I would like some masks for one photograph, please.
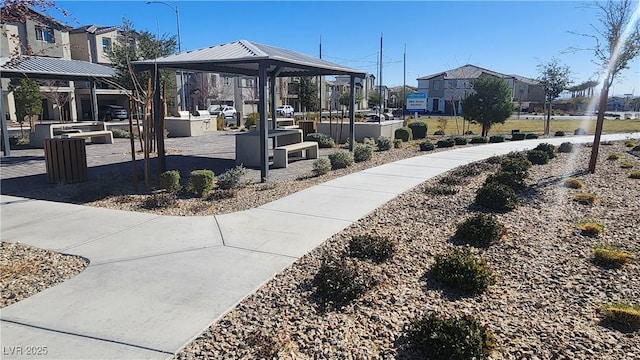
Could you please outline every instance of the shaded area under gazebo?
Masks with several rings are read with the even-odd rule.
[[[350,86],[352,90],[355,86],[355,78],[364,78],[365,72],[343,66],[310,56],[288,50],[244,40],[237,41],[196,50],[184,52],[150,60],[135,61],[133,64],[136,71],[151,71],[153,82],[153,111],[154,127],[160,128],[162,113],[160,94],[161,85],[158,74],[160,69],[166,69],[254,76],[258,78],[258,103],[260,142],[261,182],[267,181],[269,169],[268,144],[268,111],[267,102],[269,91],[271,92],[271,108],[275,110],[275,86],[277,77],[299,77],[329,75],[350,75]],[[351,90],[350,99],[349,128],[350,150],[353,150],[355,118],[355,93]],[[158,167],[160,171],[165,171],[164,135],[162,131],[157,131]],[[276,123],[276,113],[272,110],[273,127]]]

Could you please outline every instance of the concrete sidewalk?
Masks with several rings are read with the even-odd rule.
[[[4,196],[0,198],[2,240],[27,244],[85,257],[91,261],[89,267],[76,277],[1,310],[1,339],[4,359],[37,357],[24,355],[29,347],[47,346],[47,355],[38,358],[78,359],[169,358],[216,320],[277,273],[332,236],[393,198],[432,177],[459,166],[492,156],[534,147],[541,142],[592,142],[592,136],[583,136],[510,142],[450,150],[407,159],[369,169],[323,183],[254,209],[231,214],[201,217],[176,217],[120,211]],[[640,137],[640,133],[603,136],[603,141]]]

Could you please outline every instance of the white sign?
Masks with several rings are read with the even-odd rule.
[[[409,110],[419,110],[426,111],[427,107],[427,94],[425,93],[413,93],[407,95],[407,105],[406,109]]]

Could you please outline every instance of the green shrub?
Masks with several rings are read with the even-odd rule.
[[[336,308],[339,308],[348,304],[348,303],[362,295],[374,285],[374,281],[366,277],[359,268],[356,263],[350,262],[343,258],[324,258],[320,267],[313,280],[316,289],[316,293],[320,298],[324,305],[331,305]]]
[[[462,137],[455,137],[453,140],[456,146],[457,145],[465,145],[469,142],[468,141],[466,138]]]
[[[633,171],[629,174],[629,178],[636,179],[640,179],[640,171]]]
[[[402,148],[403,142],[401,139],[395,139],[394,138],[393,143],[394,148],[398,149]]]
[[[195,170],[190,173],[190,181],[194,192],[198,195],[203,197],[207,195],[213,188],[215,179],[213,171],[209,170]]]
[[[574,135],[586,135],[587,133],[585,129],[581,128],[578,128],[574,130]]]
[[[438,130],[434,132],[434,135],[440,136],[444,136],[445,134],[446,133],[442,130]]]
[[[519,183],[524,184],[524,180],[528,175],[528,170],[532,167],[532,163],[528,159],[521,157],[506,157],[500,161],[500,171],[508,172],[513,174],[514,180]]]
[[[114,138],[130,138],[130,135],[128,131],[121,129],[117,128],[113,128],[111,131]]]
[[[460,177],[474,177],[481,174],[491,168],[490,166],[483,162],[475,162],[473,163],[467,164],[459,167],[450,172],[452,175]]]
[[[522,133],[513,133],[511,139],[513,141],[517,141],[524,140],[526,136],[526,134]]]
[[[328,158],[324,157],[316,159],[313,163],[313,167],[312,171],[314,175],[314,176],[318,176],[323,175],[327,173],[331,170],[331,162]]]
[[[453,174],[450,174],[440,179],[439,182],[440,184],[451,185],[460,185],[464,183],[464,179],[460,177]]]
[[[466,316],[459,318],[445,318],[433,312],[422,317],[415,319],[407,326],[406,337],[410,346],[416,350],[422,358],[433,360],[455,360],[484,359],[490,351],[496,348],[496,338],[489,328],[471,316]]]
[[[438,148],[445,148],[452,147],[456,144],[455,143],[453,139],[440,139],[442,140],[438,140],[436,144]]]
[[[400,139],[404,142],[409,142],[407,141],[412,140],[412,132],[411,128],[407,127],[403,127],[395,130],[394,135],[395,139]]]
[[[177,204],[177,196],[173,193],[157,193],[150,196],[145,199],[141,206],[142,208],[151,210],[153,209],[164,208],[172,206]]]
[[[469,249],[465,248],[455,248],[444,254],[439,254],[434,256],[435,262],[430,271],[432,276],[438,281],[463,293],[470,294],[478,294],[484,292],[489,286],[495,282],[495,278],[483,259],[473,256]]]
[[[372,148],[372,149],[377,147],[377,143],[376,140],[370,137],[365,137],[363,140],[362,144],[366,145]]]
[[[472,138],[470,142],[472,144],[482,144],[487,143],[487,142],[486,138],[480,136],[476,136]]]
[[[169,170],[171,171],[166,171],[161,174],[159,180],[159,187],[169,192],[173,192],[180,189],[180,172],[176,170]]]
[[[244,125],[247,129],[254,125],[256,125],[258,120],[260,119],[260,114],[258,113],[251,113],[247,115],[247,119],[245,121],[245,125]]]
[[[388,137],[384,136],[380,136],[379,138],[378,136],[377,142],[376,144],[379,151],[386,151],[391,149],[392,143],[391,139]],[[395,145],[396,142],[394,140],[393,144]],[[402,142],[400,139],[400,143]],[[394,139],[397,140],[399,139]]]
[[[556,148],[554,145],[547,143],[540,143],[532,150],[540,150],[546,152],[548,156],[548,159],[553,159],[555,156],[555,152]]]
[[[525,187],[524,179],[521,179],[512,173],[507,171],[499,171],[495,173],[488,176],[485,181],[484,185],[491,183],[497,183],[508,186],[516,191]]]
[[[620,168],[626,169],[633,168],[635,164],[633,162],[627,161],[626,162],[622,162],[620,165]]]
[[[506,228],[498,222],[496,216],[479,213],[467,219],[458,225],[455,235],[455,238],[465,243],[478,247],[487,247],[492,243],[496,242],[502,238],[506,233]]]
[[[562,137],[565,136],[565,132],[563,131],[556,131],[554,135],[554,136],[558,137]]]
[[[618,268],[631,261],[633,258],[631,254],[616,247],[599,245],[594,249],[593,254],[593,262],[598,265],[605,267],[612,268]]]
[[[530,134],[526,134],[525,138],[528,139],[537,139],[538,137],[538,135],[537,134],[529,133]]]
[[[624,143],[626,147],[631,147],[631,148],[635,146],[635,142],[632,140],[626,140]]]
[[[211,201],[212,200],[221,200],[225,199],[234,198],[237,194],[237,190],[235,189],[219,189],[210,192],[206,199],[207,200]]]
[[[333,170],[345,168],[353,164],[354,160],[353,155],[349,152],[345,150],[338,150],[328,155],[331,165],[331,167]]]
[[[482,186],[478,191],[476,195],[475,202],[478,205],[496,211],[509,211],[514,209],[517,204],[517,196],[515,193],[514,189],[506,185],[495,182],[491,182]]]
[[[489,140],[490,143],[498,143],[506,141],[504,136],[495,135],[497,136],[491,136]]]
[[[581,235],[587,236],[590,237],[596,237],[600,234],[602,233],[604,227],[600,224],[595,222],[584,222],[579,224],[578,224],[576,228],[580,231]]]
[[[577,189],[583,188],[584,186],[583,182],[578,179],[574,178],[570,178],[564,181],[564,186],[568,188]]]
[[[229,169],[215,178],[219,189],[235,189],[245,187],[247,183],[242,181],[242,177],[246,175],[246,168],[240,165],[233,168]]]
[[[543,165],[548,163],[549,159],[547,153],[543,151],[539,150],[532,150],[527,152],[527,158],[532,164],[539,165]]]
[[[574,146],[572,143],[568,142],[565,142],[561,144],[560,145],[558,148],[558,152],[561,153],[569,153],[573,152],[574,148]]]
[[[607,160],[619,160],[621,157],[621,155],[616,153],[614,153],[610,154],[607,158]]]
[[[640,145],[638,145],[634,146],[631,150],[631,151],[636,152],[636,151],[640,151]]]
[[[320,133],[311,133],[307,134],[307,139],[311,141],[314,141],[318,143],[319,148],[331,148],[335,146],[335,142],[333,138],[332,138],[328,135]]]
[[[362,259],[369,259],[376,263],[381,263],[392,257],[395,250],[394,244],[388,238],[376,235],[366,234],[352,237],[349,243],[349,252],[350,256]]]
[[[419,145],[419,147],[421,151],[431,151],[435,149],[435,145],[428,140],[424,140],[426,141],[422,141]]]
[[[363,162],[369,160],[372,156],[373,152],[373,148],[370,146],[366,144],[357,144],[354,146],[353,153],[353,158],[355,162]]]
[[[407,126],[412,130],[413,139],[423,139],[426,137],[427,133],[427,124],[421,121],[416,121],[411,123]]]
[[[640,329],[640,305],[638,304],[634,305],[626,303],[620,303],[605,306],[603,310],[605,320],[611,323],[625,331],[636,331]]]
[[[470,130],[468,130],[464,132],[464,135],[474,135],[474,132]]]
[[[434,186],[433,186],[425,188],[424,193],[430,195],[436,195],[436,196],[440,195],[447,196],[454,195],[458,193],[458,189],[450,186],[438,185]]]

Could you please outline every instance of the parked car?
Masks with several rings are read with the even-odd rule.
[[[98,113],[98,119],[106,121],[110,121],[114,119],[123,120],[128,118],[127,110],[123,107],[118,105],[106,105],[101,107],[100,105]]]
[[[237,111],[233,106],[219,106],[213,105],[209,107],[209,112],[211,115],[216,117],[222,115],[226,118],[229,117],[236,117]]]
[[[290,105],[283,105],[285,106],[281,106],[277,107],[276,112],[279,115],[288,117],[292,117],[294,113],[294,110],[292,106]]]

